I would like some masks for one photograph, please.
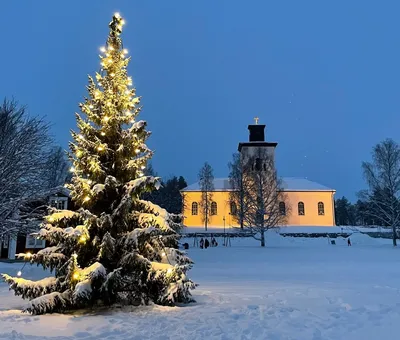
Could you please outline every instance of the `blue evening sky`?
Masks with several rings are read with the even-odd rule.
[[[183,175],[189,183],[196,180],[199,169],[206,160],[213,166],[215,177],[227,177],[227,164],[240,141],[246,141],[248,136],[247,126],[256,115],[267,128],[267,139],[279,143],[276,151],[278,172],[283,176],[305,177],[337,189],[337,196],[345,195],[355,200],[355,192],[364,187],[360,164],[369,158],[372,146],[388,136],[399,141],[400,22],[398,16],[400,5],[398,1],[339,0],[333,1],[282,0],[268,1],[207,0],[199,1],[177,0],[127,1],[5,1],[1,3],[1,70],[0,97],[13,96],[28,107],[31,114],[44,115],[53,123],[52,130],[59,144],[67,148],[70,129],[75,127],[74,113],[86,92],[87,76],[99,70],[98,53],[107,36],[109,22],[113,13],[118,10],[127,21],[124,32],[124,44],[132,56],[130,71],[144,106],[141,117],[147,121],[153,134],[148,144],[157,151],[152,164],[161,176]]]

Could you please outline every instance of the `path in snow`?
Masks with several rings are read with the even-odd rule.
[[[342,239],[337,246],[328,245],[327,239],[312,240],[306,239],[282,238],[274,234],[269,236],[267,248],[261,250],[253,240],[234,241],[230,248],[218,247],[205,250],[189,249],[190,254],[196,263],[190,275],[201,286],[193,293],[198,303],[182,307],[146,307],[98,312],[89,314],[30,316],[19,312],[24,303],[19,297],[13,297],[4,283],[0,283],[0,339],[169,339],[325,339],[390,339],[397,330],[400,317],[400,251],[390,246],[390,240],[377,240],[359,236],[353,236],[353,247],[347,247]],[[24,277],[39,277],[43,274],[35,267],[29,267],[24,273]],[[18,271],[19,265],[0,264],[0,271],[14,273]]]

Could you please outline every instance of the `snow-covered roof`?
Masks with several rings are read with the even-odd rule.
[[[335,191],[334,189],[327,187],[318,183],[304,178],[288,177],[282,177],[282,187],[284,191],[328,191],[330,192]],[[214,191],[228,191],[232,190],[229,180],[229,178],[217,178],[213,180],[214,187]],[[188,186],[180,191],[186,192],[201,191],[200,188],[199,181]]]
[[[285,191],[327,191],[331,192],[335,190],[313,181],[311,181],[305,178],[287,177],[283,177],[282,180],[282,186]]]

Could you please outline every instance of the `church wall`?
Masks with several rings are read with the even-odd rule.
[[[202,211],[200,206],[202,193],[200,192],[185,192],[184,195],[184,212],[185,220],[184,224],[189,227],[199,227],[204,226],[203,216]],[[214,228],[219,227],[223,228],[224,224],[224,216],[225,218],[225,223],[226,227],[230,226],[231,221],[229,201],[229,192],[225,191],[223,192],[214,192],[212,200],[217,203],[217,215],[209,216],[209,226]],[[192,203],[197,201],[198,205],[198,215],[192,215]]]
[[[333,207],[333,192],[285,192],[287,196],[287,200],[288,204],[291,208],[291,214],[288,216],[287,225],[300,226],[335,226]],[[324,202],[324,215],[318,215],[318,202]],[[298,215],[298,204],[300,201],[304,203],[304,215]]]
[[[334,226],[333,197],[333,192],[285,192],[287,197],[287,204],[291,207],[291,211],[287,219],[287,226]],[[225,226],[228,228],[232,226],[238,226],[238,224],[230,214],[229,195],[229,191],[213,192],[213,199],[217,204],[217,215],[209,216],[209,228],[223,228],[224,224],[224,216],[225,218]],[[204,223],[200,205],[201,199],[201,192],[184,192],[184,199],[185,205],[184,212],[185,220],[184,224],[188,227],[204,227]],[[298,204],[300,201],[304,203],[305,211],[304,215],[298,215]],[[198,202],[198,215],[192,215],[192,202]],[[318,202],[324,202],[324,215],[318,215]]]

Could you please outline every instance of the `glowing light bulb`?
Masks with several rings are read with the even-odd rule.
[[[137,134],[135,134],[132,136],[136,138],[137,136]]]
[[[131,91],[130,90],[126,90],[125,93],[125,94],[129,95],[127,94],[130,94]]]
[[[79,274],[78,273],[74,273],[73,275],[73,279],[76,280],[79,278]]]
[[[166,253],[164,252],[162,252],[161,256],[164,257],[166,256]]]
[[[103,120],[107,122],[108,120],[109,122],[110,117],[106,116],[104,116]]]
[[[128,54],[128,50],[125,48],[124,50],[123,48],[123,52],[122,50],[123,54]]]
[[[101,136],[105,136],[105,132],[101,132]]]
[[[113,77],[115,76],[115,73],[111,73],[110,76]]]
[[[54,218],[53,217],[49,217],[48,221],[49,219],[49,222],[54,222]]]
[[[93,109],[93,105],[91,103],[89,106],[90,109]]]
[[[92,184],[92,180],[89,179],[87,182],[89,185]]]
[[[114,13],[114,15],[116,18],[120,18],[121,17],[119,12],[115,12],[117,13]]]
[[[146,168],[143,164],[141,167],[142,171],[143,170]]]
[[[171,274],[172,273],[172,269],[170,267],[167,271],[167,274]]]
[[[74,172],[75,170],[74,166],[73,168],[72,166],[69,170],[70,172]]]
[[[19,278],[22,274],[22,272],[20,271],[18,271],[17,275]]]
[[[136,149],[135,151],[136,153],[140,153],[140,149]]]
[[[87,239],[86,236],[82,235],[79,240],[81,243],[85,243]]]
[[[29,252],[28,251],[25,255],[25,257],[29,259],[30,258],[32,257],[32,254]]]
[[[100,51],[104,53],[105,51],[106,53],[106,49],[103,45],[100,49]]]
[[[103,151],[104,150],[103,146],[99,145],[101,146],[98,146],[97,150],[99,151]]]
[[[84,201],[86,202],[90,200],[90,197],[89,196],[85,196]]]
[[[113,46],[110,45],[109,47],[108,45],[108,49],[111,51],[112,51],[114,50]]]
[[[83,153],[81,152],[83,151],[79,150],[76,152],[77,157],[81,157]]]
[[[78,256],[76,253],[73,253],[72,256],[75,260]]]

